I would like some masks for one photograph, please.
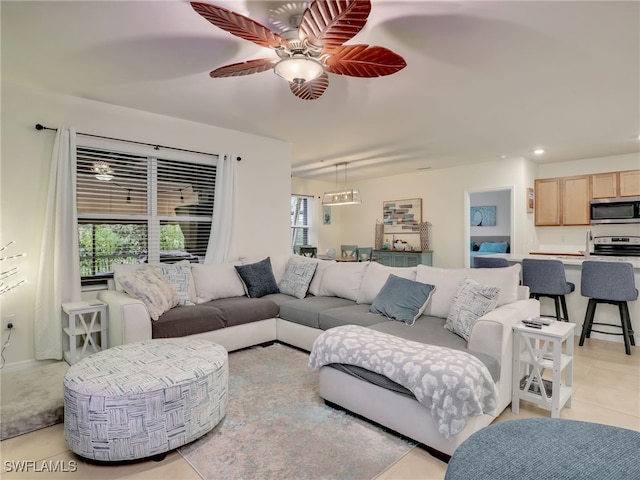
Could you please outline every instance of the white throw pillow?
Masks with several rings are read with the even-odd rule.
[[[111,267],[112,271],[113,271],[114,285],[116,291],[123,292],[124,290],[123,285],[118,281],[121,276],[130,274],[139,269],[144,268],[148,265],[146,264],[129,264],[113,263]]]
[[[364,275],[360,289],[356,300],[358,304],[371,304],[385,284],[390,274],[392,274],[398,277],[414,281],[416,277],[416,267],[390,267],[382,265],[376,262],[371,262]]]
[[[322,279],[327,268],[331,265],[337,263],[335,260],[329,260],[307,259],[306,261],[316,260],[317,264],[316,270],[310,284],[308,292],[315,296],[319,296],[320,292]]]
[[[146,306],[152,320],[158,320],[159,316],[180,303],[180,297],[166,278],[156,268],[149,266],[143,266],[125,275],[121,275],[119,280],[126,293],[142,301]]]
[[[435,285],[437,287],[424,314],[443,318],[447,318],[454,297],[461,282],[466,278],[470,278],[479,283],[494,286],[500,289],[497,306],[515,302],[517,298],[517,289],[520,277],[520,263],[509,267],[486,269],[474,269],[468,268],[458,269],[434,267],[422,265],[417,265],[416,281],[423,283]]]
[[[240,265],[240,262],[227,262],[229,263],[207,264],[192,264],[192,273],[195,284],[197,299],[197,303],[202,303],[216,299],[243,296],[245,295],[244,285],[235,269],[235,265]]]
[[[473,327],[479,318],[492,310],[496,307],[499,290],[496,286],[482,285],[468,278],[461,282],[454,296],[451,309],[447,317],[445,324],[445,328],[455,333],[467,341],[468,341]]]
[[[323,273],[320,287],[318,295],[323,296],[334,296],[356,301],[363,277],[370,262],[337,262],[335,263],[330,263]]]

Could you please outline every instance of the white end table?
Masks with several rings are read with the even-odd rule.
[[[559,418],[561,408],[571,406],[571,401],[573,378],[573,359],[574,343],[573,339],[575,324],[567,322],[555,321],[549,325],[538,329],[528,327],[520,323],[514,326],[513,358],[512,413],[519,413],[519,400],[525,400],[551,410],[551,418]],[[552,377],[551,381],[542,378],[547,369],[552,370]],[[565,377],[563,382],[561,374],[565,370]]]
[[[73,302],[62,304],[63,318],[63,351],[65,360],[70,364],[74,364],[83,357],[107,348],[107,304],[96,300],[91,301]]]

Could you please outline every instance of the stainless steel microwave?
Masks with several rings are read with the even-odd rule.
[[[620,224],[625,223],[640,223],[640,197],[630,197],[626,198],[605,199],[593,200],[590,203],[590,210],[591,224],[595,224],[616,223]]]

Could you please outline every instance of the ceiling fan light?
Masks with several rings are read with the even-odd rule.
[[[360,193],[358,189],[353,188],[351,189],[347,189],[339,190],[335,191],[325,192],[323,196],[322,204],[326,206],[347,205],[361,204],[361,197]]]
[[[296,54],[290,57],[284,58],[277,63],[274,67],[274,72],[281,77],[290,82],[299,84],[316,79],[324,73],[324,68],[320,62],[310,57],[300,54]]]

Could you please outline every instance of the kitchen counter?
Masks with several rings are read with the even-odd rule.
[[[627,262],[632,264],[636,273],[640,268],[640,257],[624,257],[591,255],[587,258],[580,254],[552,253],[536,252],[527,255],[519,254],[496,254],[486,255],[488,256],[507,259],[510,263],[521,263],[522,259],[526,258],[539,259],[556,259],[561,261],[564,265],[581,266],[583,261],[588,260],[618,262]],[[636,287],[640,287],[639,283]]]
[[[576,324],[575,335],[580,336],[589,298],[581,296],[581,285],[582,263],[586,260],[603,261],[630,262],[634,267],[636,289],[640,289],[640,257],[623,257],[591,255],[587,258],[583,256],[571,254],[545,254],[539,251],[534,254],[492,254],[488,256],[508,259],[510,264],[521,263],[524,258],[543,259],[559,259],[565,266],[565,273],[567,281],[575,284],[575,291],[565,296],[569,315],[570,321]],[[595,316],[595,321],[620,325],[619,311],[616,305],[598,304]],[[628,302],[629,311],[632,325],[635,334],[636,344],[640,345],[640,300]],[[553,300],[549,298],[540,298],[541,315],[555,316],[555,309]],[[620,348],[624,351],[622,336],[616,335],[605,335],[593,332],[590,337],[620,343]],[[632,355],[640,355],[640,346],[636,347],[632,346]],[[611,328],[612,332],[621,333],[621,328]],[[599,326],[599,328],[610,328]]]

